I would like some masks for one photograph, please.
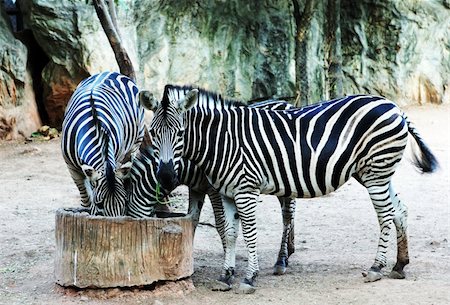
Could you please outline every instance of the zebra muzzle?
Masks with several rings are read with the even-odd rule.
[[[167,192],[171,192],[173,189],[179,185],[178,175],[175,171],[172,160],[168,161],[170,162],[160,162],[157,172],[156,177],[162,188],[166,190]]]

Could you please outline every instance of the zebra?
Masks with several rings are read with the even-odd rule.
[[[81,194],[81,206],[90,208],[90,213],[95,215],[114,216],[124,215],[126,206],[127,194],[124,183],[129,173],[132,163],[132,154],[138,149],[144,133],[144,109],[137,98],[138,88],[130,78],[115,72],[103,72],[89,77],[80,83],[71,97],[66,109],[62,126],[62,135],[61,146],[62,154],[72,178]]]
[[[158,187],[156,175],[157,165],[157,160],[154,155],[150,136],[146,130],[142,142],[131,167],[128,188],[129,198],[127,208],[127,215],[135,218],[154,217],[156,212],[155,208],[162,198],[171,192]],[[209,196],[213,209],[217,231],[221,239],[224,252],[227,256],[229,250],[234,250],[234,246],[228,244],[224,234],[230,234],[233,238],[232,243],[236,241],[237,235],[238,219],[234,217],[232,226],[225,224],[224,212],[220,195],[209,183],[202,171],[191,161],[181,158],[179,165],[178,182],[189,187],[189,203],[188,214],[192,216],[195,230],[199,221],[200,214],[206,194]],[[283,234],[279,253],[274,268],[274,274],[279,275],[285,274],[289,256],[295,251],[294,242],[294,228],[295,200],[288,198],[279,198],[283,219]],[[257,107],[269,109],[288,109],[294,107],[285,101],[277,100],[266,100],[251,105],[250,107]],[[212,289],[221,290],[229,290],[229,285],[223,286],[221,281]],[[225,231],[225,227],[233,228],[233,231]]]
[[[390,228],[394,225],[397,232],[397,261],[390,274],[391,278],[405,278],[404,268],[409,262],[407,231],[407,207],[400,200],[392,185],[391,179],[406,147],[408,134],[412,135],[419,149],[415,154],[415,166],[424,173],[432,172],[438,168],[438,161],[404,113],[392,102],[382,97],[369,95],[351,95],[299,109],[283,110],[269,110],[247,107],[238,101],[231,101],[211,92],[186,86],[166,85],[161,103],[147,99],[149,93],[140,95],[141,103],[146,107],[155,110],[155,115],[149,127],[154,139],[154,150],[161,168],[169,170],[165,173],[157,173],[158,178],[172,174],[173,168],[161,167],[184,157],[195,163],[204,172],[212,186],[221,193],[226,217],[238,213],[248,254],[248,262],[245,275],[237,292],[250,293],[255,291],[255,280],[259,269],[256,243],[257,237],[255,212],[259,193],[294,198],[311,198],[325,195],[337,189],[352,177],[367,189],[376,212],[380,227],[380,237],[374,262],[365,275],[365,282],[375,281],[382,278],[381,270],[386,264]],[[225,261],[220,280],[227,279],[233,272]]]

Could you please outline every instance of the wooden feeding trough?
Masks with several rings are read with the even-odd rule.
[[[155,218],[136,219],[129,217],[105,217],[89,215],[85,209],[59,209],[56,213],[56,246],[55,269],[56,282],[63,286],[73,286],[81,288],[92,287],[104,288],[111,287],[126,287],[148,285],[161,280],[175,280],[193,275],[193,227],[191,218],[182,214],[162,214]]]

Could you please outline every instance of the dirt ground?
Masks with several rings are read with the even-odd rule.
[[[450,215],[449,208],[450,106],[442,106],[419,106],[404,108],[408,115],[440,161],[441,167],[437,173],[430,175],[420,175],[405,157],[393,179],[400,197],[409,207],[410,264],[406,268],[407,276],[405,280],[384,279],[373,283],[364,283],[361,273],[373,263],[378,239],[378,226],[375,214],[366,191],[353,180],[329,196],[307,200],[298,200],[296,215],[296,251],[291,257],[288,273],[282,276],[272,276],[272,267],[275,262],[282,230],[281,215],[276,197],[263,196],[258,211],[260,273],[257,283],[257,292],[252,295],[238,295],[231,292],[211,292],[207,284],[219,276],[222,260],[221,245],[215,229],[207,224],[214,223],[210,205],[206,204],[201,217],[203,224],[198,228],[194,243],[194,273],[192,277],[178,282],[158,285],[152,290],[127,289],[81,290],[63,288],[55,284],[53,272],[53,257],[55,249],[54,230],[55,209],[78,205],[78,194],[62,159],[58,139],[45,142],[0,142],[0,304],[152,304],[156,305],[169,304],[376,304],[450,304]],[[240,234],[237,253],[237,278],[243,274],[246,263],[246,251]],[[395,259],[395,243],[391,244],[388,272]],[[177,192],[186,195],[186,188],[180,188]]]

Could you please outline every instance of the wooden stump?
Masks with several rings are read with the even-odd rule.
[[[93,287],[103,288],[110,287],[125,287],[147,285],[160,280],[175,280],[193,275],[193,227],[191,218],[182,214],[176,215],[164,215],[168,218],[155,218],[135,219],[128,217],[103,217],[89,215],[84,209],[59,209],[56,213],[56,227],[55,231],[56,241],[55,274],[57,283],[63,286],[75,286],[80,288]]]

